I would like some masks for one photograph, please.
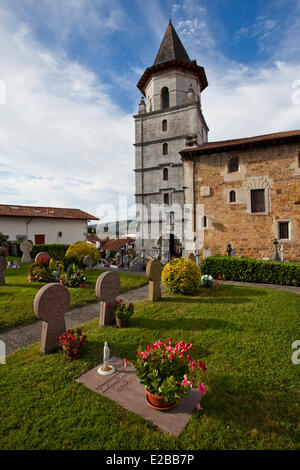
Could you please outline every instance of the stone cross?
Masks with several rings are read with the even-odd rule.
[[[4,256],[0,256],[0,285],[4,285],[5,283],[4,272],[7,267],[7,261],[5,257]]]
[[[41,352],[45,354],[57,349],[59,346],[59,336],[66,332],[66,328],[64,314],[68,311],[70,304],[70,294],[67,288],[60,284],[51,283],[46,285],[39,290],[34,300],[34,312],[39,319],[43,320],[41,340]]]
[[[91,269],[93,267],[94,263],[94,259],[91,255],[87,255],[85,256],[84,256],[83,260],[83,264],[85,265],[87,270]]]
[[[195,263],[196,263],[196,257],[193,253],[189,253],[187,257],[186,258],[191,261]]]
[[[157,259],[153,259],[148,262],[146,269],[146,277],[148,278],[149,282],[149,294],[148,299],[151,301],[156,301],[160,300],[161,296],[161,289],[160,285],[161,273],[162,267],[161,269],[161,264]]]
[[[20,246],[20,250],[24,253],[23,254],[21,261],[23,263],[30,263],[31,261],[30,253],[32,249],[32,244],[30,241],[26,240],[27,241],[23,241]]]
[[[116,297],[117,297],[120,291],[120,280],[117,274],[112,272],[104,272],[98,277],[95,288],[96,295],[100,302],[100,315],[99,326],[109,325],[115,322],[115,317],[113,308],[112,304],[116,301]]]
[[[276,240],[275,238],[273,242],[274,247],[274,251],[272,256],[271,259],[273,261],[280,261],[280,257],[277,250],[278,242],[277,238]]]
[[[46,261],[49,261],[50,259],[50,255],[46,252],[40,252],[36,255],[35,260],[36,263],[40,258],[45,258]]]

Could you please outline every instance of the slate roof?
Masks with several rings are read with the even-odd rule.
[[[29,206],[11,205],[0,205],[0,216],[32,217],[63,219],[93,220],[99,220],[98,218],[79,209],[60,208],[46,207]]]
[[[294,130],[282,132],[262,135],[245,138],[211,142],[203,144],[200,146],[187,148],[179,152],[183,158],[189,156],[224,152],[228,150],[239,150],[254,147],[260,147],[266,145],[274,145],[287,143],[300,142],[300,130]]]
[[[172,24],[170,18],[168,26],[161,44],[153,65],[156,65],[167,61],[174,60],[180,60],[185,62],[190,63],[191,61],[175,30]]]
[[[163,39],[153,65],[145,70],[137,85],[138,89],[145,95],[144,87],[153,74],[162,71],[173,68],[187,70],[194,73],[198,78],[200,83],[201,91],[203,91],[208,85],[207,79],[204,68],[202,66],[198,66],[195,60],[190,60],[190,59],[175,30],[170,20]]]

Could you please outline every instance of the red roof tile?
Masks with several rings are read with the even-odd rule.
[[[128,238],[108,239],[101,241],[101,245],[100,248],[102,251],[109,250],[120,250],[121,248],[126,246],[126,244],[130,244],[135,242],[135,238],[126,237]]]
[[[52,218],[56,219],[58,218],[67,219],[90,220],[99,220],[98,218],[81,210],[77,209],[62,208],[42,207],[27,206],[11,205],[0,205],[0,216],[33,217]]]
[[[232,140],[218,141],[206,143],[200,146],[196,147],[186,148],[179,153],[184,157],[185,157],[191,153],[196,155],[214,153],[220,152],[237,148],[247,148],[255,146],[269,145],[281,143],[287,143],[296,141],[296,142],[300,141],[300,130],[294,130],[292,131],[287,131],[278,133],[268,134],[246,138],[234,139]]]

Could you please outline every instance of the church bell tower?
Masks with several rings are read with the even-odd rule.
[[[208,129],[201,108],[201,93],[208,85],[204,68],[198,65],[195,60],[190,59],[175,30],[170,20],[153,65],[145,70],[137,85],[142,94],[138,110],[138,114],[134,116],[135,122],[135,164],[136,186],[137,224],[137,238],[136,242],[137,254],[149,257],[161,256],[164,263],[184,246],[183,223],[184,190],[183,175],[183,166],[179,152],[185,148],[200,145],[207,141]],[[182,224],[182,231],[173,232],[174,223],[178,227]],[[162,208],[159,212],[156,207]],[[182,210],[180,215],[179,206]]]

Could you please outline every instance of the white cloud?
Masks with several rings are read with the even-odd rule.
[[[134,156],[132,145],[134,138],[132,117],[115,105],[108,94],[108,87],[102,84],[92,71],[75,62],[70,61],[64,54],[45,49],[36,41],[28,25],[20,25],[1,11],[0,28],[0,80],[4,81],[6,88],[6,104],[0,106],[0,160],[1,170],[6,172],[6,177],[1,179],[0,195],[2,203],[31,204],[62,206],[73,206],[94,212],[99,204],[113,201],[118,194],[126,194],[132,197]]]

